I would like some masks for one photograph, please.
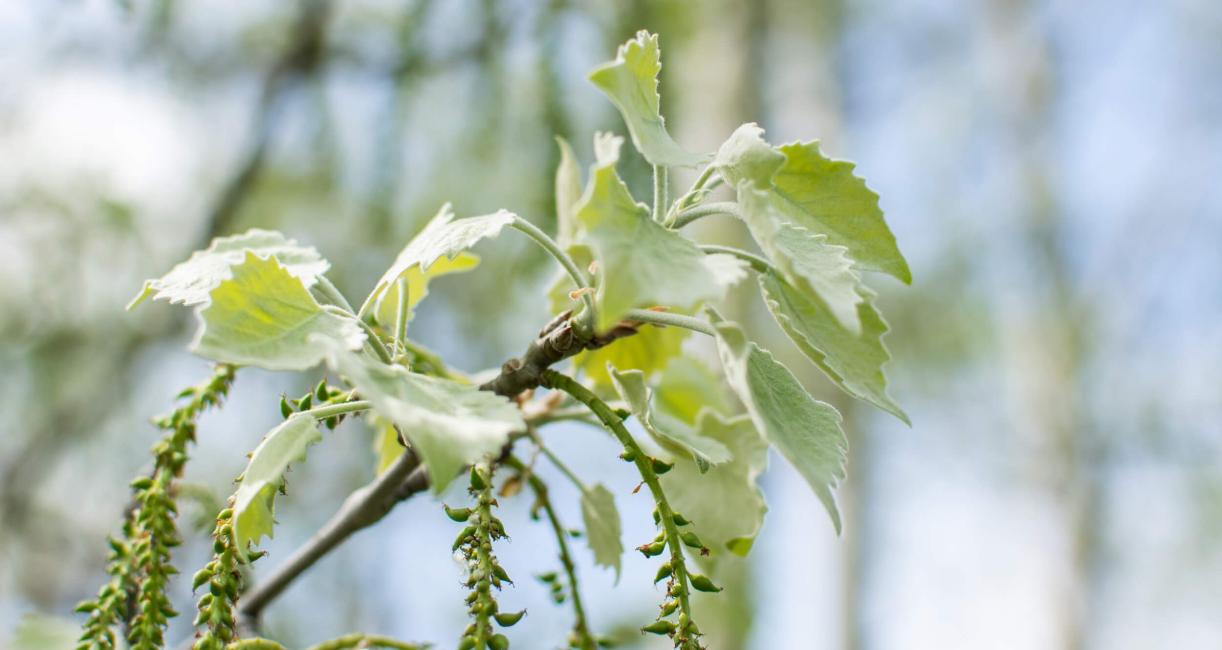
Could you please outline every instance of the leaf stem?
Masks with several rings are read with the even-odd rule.
[[[547,447],[541,441],[536,435],[535,440],[536,444],[541,453],[548,458],[550,462],[576,486],[583,493],[587,491],[587,488],[577,475]]]
[[[350,313],[354,313],[353,308],[336,286],[324,275],[318,275],[316,287],[320,294],[333,304],[340,307]]]
[[[702,217],[719,214],[725,214],[741,218],[741,213],[737,202],[725,201],[697,205],[680,211],[675,217],[671,226],[675,229],[679,229]]]
[[[375,330],[363,319],[359,317],[355,317],[349,312],[345,311],[340,307],[332,305],[326,305],[323,310],[345,317],[351,318],[362,328],[366,335],[366,342],[380,360],[384,363],[389,365],[393,363],[393,358],[389,351]]]
[[[333,416],[365,410],[372,408],[372,403],[367,400],[355,400],[351,401],[317,407],[303,411],[300,413],[313,417],[317,420],[323,420]]]
[[[526,477],[548,519],[556,539],[562,565],[568,578],[575,618],[574,628],[581,650],[596,650],[597,644],[589,629],[583,604],[581,599],[576,570],[567,541],[568,533],[559,520],[552,505],[546,483],[535,474],[530,472],[517,458],[510,456],[504,461],[505,465],[514,469]]]
[[[713,166],[710,165],[705,168],[689,190],[675,202],[668,213],[666,224],[669,227],[673,227],[674,216],[680,211],[692,205],[698,195],[712,177],[715,171]]]
[[[666,207],[669,201],[668,194],[668,170],[665,166],[657,165],[653,165],[653,207],[652,216],[655,221],[661,222],[664,218],[663,211]]]
[[[678,601],[682,614],[680,618],[681,624],[677,634],[687,638],[683,647],[698,647],[692,636],[687,634],[686,627],[692,624],[689,577],[682,548],[682,541],[670,506],[653,466],[653,459],[645,454],[625,427],[619,415],[590,390],[569,376],[550,369],[543,372],[543,385],[567,393],[590,409],[612,433],[631,456],[644,482],[651,492],[670,553],[671,570],[675,584],[672,588],[672,594]]]
[[[393,342],[393,349],[396,359],[400,354],[400,350],[406,340],[406,334],[408,322],[408,313],[410,302],[408,292],[408,286],[405,278],[401,276],[396,281],[398,292],[398,301],[396,315],[395,330]]]
[[[667,312],[637,309],[626,311],[623,320],[643,322],[666,326],[674,326],[684,328],[711,336],[715,336],[715,330],[709,323],[703,320],[689,316]]]
[[[585,274],[557,242],[533,224],[519,216],[514,215],[514,220],[509,224],[514,228],[524,233],[538,244],[558,261],[575,284],[578,290],[590,288],[590,283]],[[586,324],[591,327],[594,320],[594,305],[588,291],[582,293],[582,298],[586,311]]]
[[[726,254],[731,255],[745,261],[756,271],[760,273],[766,273],[774,269],[773,265],[763,258],[738,248],[718,245],[699,245],[700,249],[707,254]]]

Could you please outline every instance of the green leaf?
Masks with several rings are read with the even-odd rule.
[[[846,247],[850,256],[860,268],[885,272],[910,285],[912,279],[908,265],[898,248],[894,236],[888,227],[878,203],[878,195],[867,187],[864,181],[852,173],[856,165],[850,162],[828,159],[821,154],[818,142],[796,143],[781,146],[779,150],[785,157],[785,162],[772,178],[779,210],[794,224],[827,236],[831,244]]]
[[[575,368],[581,370],[599,388],[612,389],[613,385],[608,369],[609,365],[617,368],[641,370],[648,378],[663,370],[671,360],[680,357],[683,343],[692,331],[677,327],[642,326],[635,335],[617,340],[614,344],[583,352],[574,357],[573,363]]]
[[[889,327],[872,303],[873,294],[861,286],[864,301],[857,306],[862,332],[854,333],[844,328],[831,314],[827,305],[817,297],[798,290],[780,278],[770,273],[760,276],[761,290],[769,309],[780,326],[801,351],[816,364],[831,380],[851,395],[869,402],[894,415],[907,424],[912,424],[903,410],[888,394],[883,366],[891,358],[882,339]]]
[[[621,538],[621,520],[612,494],[603,484],[597,484],[591,488],[582,490],[581,505],[584,524],[589,545],[594,555],[596,565],[615,569],[617,581],[620,575],[623,550]]]
[[[333,369],[347,377],[362,397],[371,401],[377,413],[398,425],[427,468],[434,491],[440,493],[466,466],[491,454],[498,453],[514,431],[524,431],[526,427],[519,409],[506,399],[486,391],[480,391],[474,386],[412,372],[403,367],[381,364],[363,355],[339,351],[330,358]]]
[[[294,276],[273,257],[262,258],[247,250],[244,263],[232,267],[232,278],[222,282],[210,292],[210,303],[199,311],[200,326],[192,346],[194,353],[216,361],[276,370],[303,370],[318,364],[326,354],[326,348],[317,344],[320,339],[330,340],[347,349],[358,349],[365,340],[365,333],[354,320],[326,310],[312,297],[301,279]]]
[[[375,433],[373,444],[373,449],[376,456],[375,476],[381,475],[406,452],[406,448],[399,442],[399,435],[392,422],[384,418],[375,415],[370,418],[370,423]]]
[[[214,239],[207,249],[195,252],[189,259],[177,265],[162,277],[146,281],[142,290],[126,307],[131,309],[150,297],[190,306],[206,302],[212,289],[230,276],[230,267],[242,263],[248,250],[260,257],[274,256],[294,277],[298,277],[308,289],[330,266],[313,247],[305,247],[277,232],[258,229],[252,229],[243,234]]]
[[[414,316],[415,307],[429,294],[429,283],[433,278],[455,273],[463,273],[473,270],[481,261],[479,256],[468,252],[462,252],[452,258],[444,257],[437,260],[424,271],[418,266],[413,266],[407,269],[402,276],[405,280],[408,296],[408,308],[407,319],[409,323]],[[397,316],[399,293],[398,282],[389,286],[376,302],[374,315],[377,322],[387,327],[393,327]]]
[[[603,141],[598,161],[593,168],[590,182],[577,209],[577,217],[596,260],[597,290],[594,298],[597,310],[596,329],[603,331],[615,324],[627,310],[637,307],[662,305],[680,308],[688,308],[721,296],[725,289],[717,281],[725,278],[724,269],[715,262],[706,262],[706,256],[693,242],[651,220],[648,208],[635,202],[615,169],[620,138]]]
[[[377,306],[380,322],[393,323],[393,316],[397,303],[397,294],[393,290],[399,277],[408,277],[409,283],[416,282],[417,286],[409,286],[409,297],[415,304],[417,293],[422,299],[431,266],[444,256],[454,264],[443,265],[449,273],[474,267],[474,262],[459,263],[458,255],[485,238],[494,237],[515,218],[512,213],[502,210],[492,214],[455,220],[450,205],[446,203],[432,220],[407,245],[378,282],[360,310],[362,314]],[[418,271],[418,275],[410,274],[413,269]]]
[[[821,297],[838,320],[851,331],[860,332],[861,324],[857,314],[857,308],[863,299],[857,290],[862,278],[853,270],[853,262],[847,255],[846,247],[828,244],[828,237],[794,225],[785,219],[777,207],[780,202],[774,193],[754,188],[745,181],[737,189],[742,214],[758,244],[792,285],[811,291]]]
[[[81,633],[80,625],[68,619],[38,614],[26,614],[18,623],[11,646],[12,650],[72,650],[78,646],[78,638]],[[118,648],[127,648],[121,635],[117,635]]]
[[[555,198],[557,221],[557,243],[564,249],[575,243],[577,225],[575,219],[575,208],[582,195],[581,171],[576,158],[568,142],[562,138],[556,137],[561,157],[555,174]]]
[[[801,474],[826,508],[838,533],[842,527],[832,491],[845,474],[847,442],[840,426],[841,416],[832,406],[812,398],[788,369],[767,352],[748,340],[738,325],[724,320],[710,307],[708,316],[716,331],[717,344],[727,382],[746,407],[756,427]]]
[[[727,419],[707,409],[700,412],[696,434],[723,444],[731,452],[732,460],[702,472],[694,462],[677,462],[673,470],[661,477],[662,484],[673,509],[688,519],[699,538],[709,547],[714,561],[725,549],[741,556],[746,554],[761,527],[767,508],[763,495],[756,482],[766,468],[768,444],[759,434],[748,415]]]
[[[700,412],[706,408],[721,413],[730,413],[730,406],[728,397],[724,390],[724,380],[704,363],[690,356],[682,356],[671,362],[660,377],[655,396],[655,407],[660,410],[691,425],[695,425]]]
[[[322,439],[322,434],[312,416],[299,413],[293,415],[268,433],[253,452],[234,496],[234,513],[233,526],[235,543],[241,553],[245,553],[249,542],[256,545],[263,536],[272,537],[274,524],[274,500],[284,481],[284,476],[291,464],[305,459],[307,448]]]
[[[754,123],[746,123],[739,127],[720,148],[713,159],[712,165],[727,183],[731,187],[737,187],[744,182],[749,182],[762,189],[771,188],[773,176],[785,161],[785,156],[777,151],[762,138],[763,129]]]
[[[716,465],[731,460],[730,449],[714,438],[702,436],[680,420],[668,417],[662,413],[655,413],[651,405],[653,394],[645,380],[645,375],[639,370],[620,371],[612,367],[607,367],[615,388],[628,405],[629,409],[655,441],[665,449],[692,458],[702,471],[707,471],[710,465]]]
[[[660,97],[658,93],[658,78],[661,68],[660,52],[657,35],[641,30],[636,37],[618,48],[616,59],[597,68],[589,76],[590,80],[606,94],[622,115],[636,147],[652,165],[667,166],[695,166],[706,160],[706,156],[687,152],[674,141],[666,130],[664,118],[660,115]]]

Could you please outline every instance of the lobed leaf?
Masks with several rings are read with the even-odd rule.
[[[564,249],[576,242],[576,231],[575,208],[582,195],[581,170],[571,147],[564,138],[557,137],[556,141],[559,148],[561,157],[555,175],[555,201],[557,224],[556,242]]]
[[[648,378],[660,372],[674,359],[680,358],[683,343],[692,332],[683,328],[673,327],[642,326],[635,335],[617,340],[614,344],[583,352],[573,357],[574,368],[581,370],[598,388],[610,390],[614,387],[607,367],[639,370]]]
[[[485,238],[497,236],[504,227],[512,222],[515,217],[512,213],[502,210],[492,214],[455,220],[450,204],[445,204],[434,218],[407,245],[377,283],[361,309],[362,315],[376,307],[380,322],[392,323],[397,303],[396,282],[401,277],[407,278],[409,285],[409,299],[413,305],[425,296],[428,278],[446,273],[469,270],[479,261],[475,256],[460,257],[461,253]],[[442,263],[438,270],[430,272],[432,266],[445,256],[449,263]]]
[[[216,361],[279,370],[303,370],[318,364],[327,352],[312,341],[324,338],[346,349],[358,349],[365,340],[365,333],[354,320],[326,310],[310,294],[303,280],[295,276],[274,257],[263,258],[248,250],[242,263],[232,267],[232,277],[221,282],[209,293],[210,303],[199,312],[200,327],[192,344],[192,352]]]
[[[616,391],[628,405],[631,412],[655,441],[665,449],[691,458],[703,472],[711,466],[731,460],[730,450],[717,439],[701,435],[681,420],[668,417],[665,413],[655,412],[652,406],[653,392],[646,383],[644,373],[638,370],[620,371],[613,367],[607,367]]]
[[[591,488],[582,490],[581,505],[583,520],[589,545],[594,555],[596,565],[615,569],[617,581],[620,575],[623,550],[621,535],[621,520],[612,494],[603,484],[597,484]]]
[[[847,330],[831,315],[829,307],[820,298],[798,290],[781,278],[769,273],[760,276],[761,290],[770,311],[782,329],[804,354],[809,358],[835,383],[851,395],[869,402],[894,415],[907,424],[911,424],[905,412],[887,393],[887,381],[882,367],[890,360],[890,355],[882,339],[889,327],[872,303],[872,294],[864,287],[860,287],[864,300],[857,306],[862,332],[856,333]]]
[[[433,490],[439,494],[468,465],[500,450],[508,441],[510,432],[525,430],[526,426],[519,409],[506,399],[470,385],[412,372],[403,367],[381,364],[363,355],[339,350],[332,353],[330,363],[336,371],[346,376],[362,397],[371,401],[376,412],[398,425],[428,470]]]
[[[739,187],[743,182],[748,182],[759,188],[766,189],[771,188],[773,175],[785,163],[785,157],[763,139],[764,130],[754,123],[747,123],[740,126],[719,149],[711,164],[730,187]]]
[[[249,251],[262,258],[275,257],[288,271],[290,275],[300,279],[308,289],[331,265],[312,247],[301,246],[278,232],[259,229],[252,229],[242,234],[214,239],[207,249],[193,253],[189,259],[175,266],[164,276],[146,281],[140,293],[128,304],[127,309],[131,309],[150,297],[191,306],[206,302],[211,291],[230,276],[230,268],[243,262]]]
[[[826,508],[838,534],[842,525],[832,491],[845,474],[847,442],[840,426],[841,416],[832,406],[812,398],[788,369],[767,352],[748,340],[738,325],[723,320],[715,310],[708,309],[709,317],[716,332],[717,345],[728,384],[743,403],[757,429],[801,474]]]
[[[635,307],[659,305],[687,308],[721,296],[725,288],[717,282],[726,278],[723,267],[717,262],[707,262],[706,257],[693,242],[651,220],[648,208],[635,202],[626,186],[615,171],[620,139],[604,139],[588,185],[575,214],[596,260],[597,286],[595,301],[597,311],[596,328],[602,332],[617,323],[626,311]]]
[[[729,450],[732,459],[702,472],[694,462],[677,462],[672,470],[661,477],[662,484],[673,509],[686,517],[699,537],[710,549],[713,561],[726,550],[743,557],[747,554],[762,525],[767,506],[757,480],[767,467],[769,445],[760,435],[749,416],[743,415],[728,420],[706,408],[699,413],[696,428],[697,435],[720,442]]]
[[[658,91],[658,78],[661,68],[660,52],[657,35],[642,30],[631,40],[620,46],[615,59],[595,69],[588,78],[611,100],[623,117],[635,146],[652,165],[665,166],[695,166],[706,160],[706,156],[687,152],[675,142],[668,132],[660,112],[660,97]]]
[[[240,553],[245,553],[249,544],[257,544],[263,536],[272,537],[274,525],[274,500],[284,481],[284,476],[291,464],[305,459],[307,448],[322,439],[322,434],[312,416],[297,412],[268,433],[252,453],[234,496],[234,510],[233,527],[235,543]]]

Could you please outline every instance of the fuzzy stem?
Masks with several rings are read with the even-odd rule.
[[[408,292],[408,286],[405,278],[401,277],[396,282],[398,290],[398,299],[393,345],[394,356],[398,357],[400,350],[407,339],[406,335],[408,323],[408,315],[410,303]]]
[[[738,204],[734,202],[715,202],[706,204],[701,204],[681,211],[676,215],[671,227],[679,229],[700,218],[707,216],[719,214],[725,214],[742,218]]]
[[[572,559],[567,541],[568,533],[559,520],[550,501],[548,488],[545,482],[535,474],[530,472],[518,459],[511,456],[504,461],[505,465],[514,469],[526,477],[548,519],[557,542],[561,563],[566,573],[569,583],[575,618],[574,629],[581,650],[596,650],[597,644],[589,629],[584,607],[581,599],[575,564]]]
[[[648,487],[654,500],[670,553],[673,576],[676,585],[671,592],[678,601],[682,613],[681,622],[692,624],[689,577],[687,572],[680,534],[674,520],[674,515],[652,464],[653,459],[644,453],[624,426],[621,417],[591,391],[571,377],[553,370],[548,370],[543,373],[544,386],[565,392],[584,404],[601,420],[631,456],[643,481]],[[684,648],[698,648],[693,635],[687,635],[683,625],[677,632]]]
[[[668,170],[665,166],[657,165],[653,165],[653,208],[652,215],[654,220],[661,222],[664,217],[663,212],[668,202]]]
[[[694,317],[660,311],[633,309],[625,313],[624,320],[651,323],[656,325],[680,327],[715,337],[715,330],[708,322]]]
[[[558,261],[575,284],[578,290],[590,288],[590,283],[586,276],[572,259],[557,242],[533,224],[519,216],[515,215],[510,225],[532,239]],[[581,296],[586,313],[585,322],[587,326],[594,322],[594,305],[589,291],[583,291]]]

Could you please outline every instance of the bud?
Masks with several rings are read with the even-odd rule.
[[[314,394],[317,401],[324,402],[328,400],[329,397],[326,380],[325,378],[320,381],[315,390]]]
[[[453,521],[461,523],[465,522],[469,519],[471,512],[470,508],[459,508],[453,509],[448,506],[443,504],[443,507],[447,516]]]
[[[212,572],[206,568],[195,573],[193,577],[192,586],[192,590],[193,592],[198,589],[211,578]]]
[[[511,613],[502,613],[496,614],[494,618],[501,627],[510,627],[516,624],[525,614],[525,610]]]
[[[293,410],[288,401],[286,397],[282,394],[280,402],[280,410],[284,418],[287,418],[293,414]]]
[[[296,408],[300,411],[304,411],[310,409],[312,405],[312,394],[307,394],[297,401]]]
[[[459,534],[456,538],[452,546],[452,550],[457,550],[465,542],[467,538],[473,535],[476,531],[475,526],[466,526]]]
[[[493,563],[492,567],[493,575],[503,581],[508,583],[513,584],[513,582],[508,575],[505,569],[501,566],[499,564]]]
[[[649,544],[643,545],[637,548],[645,557],[653,557],[661,554],[665,548],[665,541],[658,541]]]
[[[690,547],[703,550],[704,546],[703,544],[696,534],[691,531],[685,531],[681,533],[680,537],[684,544]]]
[[[698,574],[692,574],[690,577],[690,581],[693,588],[699,591],[706,592],[718,592],[722,591],[722,588],[715,585],[708,577]]]
[[[665,474],[673,468],[673,463],[668,463],[656,458],[652,459],[652,467],[654,472],[659,475]]]
[[[672,519],[677,526],[685,526],[690,524],[691,522],[682,515],[678,513],[674,513]]]
[[[472,490],[479,491],[487,488],[487,483],[482,474],[476,466],[472,466],[470,472],[470,485]]]
[[[80,613],[88,614],[97,609],[97,604],[92,601],[83,601],[77,605],[74,610],[75,612]]]
[[[661,616],[664,617],[668,616],[674,613],[679,606],[679,601],[672,599],[663,604],[661,608]]]
[[[619,458],[627,462],[633,462],[636,460],[637,456],[636,452],[632,450],[627,450],[619,455]]]
[[[469,636],[463,638],[456,650],[473,650],[475,646],[475,639]]]
[[[675,625],[668,621],[660,620],[641,628],[642,632],[644,632],[661,635],[669,635],[674,633],[675,629]]]
[[[496,634],[489,639],[488,646],[491,650],[507,650],[510,646],[508,638],[501,634]]]
[[[660,566],[655,576],[654,581],[655,584],[670,577],[673,572],[670,562],[667,562]]]

